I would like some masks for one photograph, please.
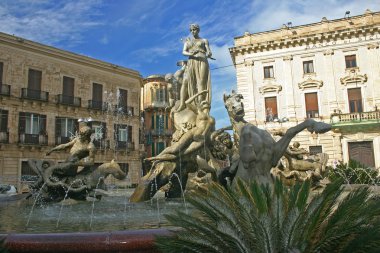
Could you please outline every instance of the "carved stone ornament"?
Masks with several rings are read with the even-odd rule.
[[[304,90],[306,88],[316,88],[318,89],[323,86],[323,81],[311,79],[312,78],[308,78],[308,79],[298,84],[299,88],[299,89]]]
[[[265,85],[259,88],[259,92],[262,94],[268,93],[270,92],[274,92],[278,93],[282,90],[282,86],[278,84],[269,84]]]
[[[359,74],[358,75],[357,70],[353,69],[352,71],[349,71],[348,75],[342,78],[340,78],[341,84],[345,86],[350,83],[363,84],[368,80],[366,79],[368,79],[366,74]]]

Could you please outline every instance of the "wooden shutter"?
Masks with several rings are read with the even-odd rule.
[[[61,136],[61,126],[62,118],[56,117],[55,132],[55,136]]]
[[[29,69],[28,82],[28,89],[39,91],[41,90],[41,84],[42,76],[42,72],[37,70],[31,69]]]
[[[19,133],[22,134],[20,133],[25,133],[25,126],[26,124],[25,120],[26,114],[24,112],[20,112],[19,115]]]
[[[278,116],[277,105],[277,97],[269,97],[265,98],[265,109],[271,108],[272,110],[273,116],[276,117]]]
[[[39,130],[41,131],[38,133],[43,134],[45,135],[46,133],[46,115],[39,115],[40,123]]]
[[[126,107],[127,107],[128,103],[128,91],[123,89],[119,89],[120,94],[119,95],[119,106]],[[126,113],[128,113],[127,110]]]
[[[366,141],[362,142],[349,142],[348,145],[349,153],[349,157],[351,160],[355,160],[367,166],[372,167],[374,168],[375,166],[374,156],[373,143],[372,141]]]
[[[306,111],[318,111],[318,96],[316,92],[314,93],[305,93],[305,99]]]
[[[356,112],[362,112],[362,101],[361,90],[362,89],[358,88],[347,89],[348,95],[349,105],[350,111],[351,113]]]
[[[128,126],[128,134],[127,139],[128,137],[127,141],[131,143],[132,141],[132,126]]]
[[[62,93],[64,96],[73,97],[74,95],[74,87],[75,79],[70,77],[64,76],[63,79],[63,89]]]
[[[3,78],[3,62],[0,62],[0,86],[3,82],[2,83]]]
[[[8,111],[4,110],[1,110],[0,108],[0,131],[5,132],[7,132],[8,124]]]
[[[93,83],[93,97],[92,95],[93,101],[101,102],[102,100],[102,94],[103,92],[102,85],[97,83]]]

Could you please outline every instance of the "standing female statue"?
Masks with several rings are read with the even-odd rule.
[[[190,24],[190,31],[194,37],[191,39],[186,39],[183,50],[183,55],[187,56],[189,57],[184,75],[183,83],[181,88],[180,101],[180,105],[177,112],[182,110],[186,108],[185,101],[196,94],[206,90],[209,92],[201,95],[194,101],[197,106],[203,101],[205,101],[211,104],[211,82],[209,65],[207,59],[211,58],[212,54],[210,49],[208,40],[203,38],[199,37],[200,28],[198,24]]]

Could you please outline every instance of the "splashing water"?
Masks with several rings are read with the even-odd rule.
[[[183,200],[186,214],[188,214],[187,204],[186,202],[183,188],[182,183],[179,176],[177,175],[179,174],[173,173],[171,177],[171,179],[174,175],[176,177],[179,183],[180,187]]]
[[[81,181],[79,180],[74,180],[70,185],[66,191],[65,190],[65,195],[63,200],[61,201],[61,205],[59,215],[57,220],[56,227],[57,228],[59,227],[59,223],[61,218],[64,202],[66,199],[68,195],[69,191],[73,184],[74,184],[79,181],[80,183]]]
[[[28,216],[28,220],[27,221],[26,226],[28,226],[33,212],[36,204],[39,198],[42,191],[42,190],[46,184],[46,181],[41,187],[39,190],[37,195],[33,204],[30,212]]]
[[[92,208],[90,222],[90,228],[92,228],[92,224],[94,215],[94,211],[96,196],[96,189],[98,189],[99,185],[102,179],[103,181],[104,177],[100,177],[98,180],[96,187],[94,190],[93,198],[92,203]]]

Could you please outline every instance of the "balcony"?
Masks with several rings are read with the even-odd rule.
[[[58,96],[57,94],[57,104],[60,104],[74,106],[80,107],[81,105],[81,98],[79,97],[66,96],[66,95],[59,94]]]
[[[90,109],[99,110],[103,110],[104,107],[105,109],[105,103],[102,101],[88,100],[88,108]]]
[[[380,111],[372,111],[370,112],[358,112],[342,114],[332,114],[331,119],[331,123],[334,129],[338,129],[345,132],[352,132],[375,131],[380,131]]]
[[[35,90],[24,88],[22,88],[21,91],[21,98],[23,98],[27,99],[43,101],[47,102],[48,101],[49,93],[44,91],[39,90]]]
[[[131,116],[134,116],[134,107],[130,106],[119,105],[118,107],[116,104],[114,111],[115,109],[115,113],[120,114]]]
[[[47,145],[48,141],[48,137],[47,135],[37,134],[30,134],[22,133],[20,134],[19,135],[19,143],[22,144],[40,145]]]
[[[153,130],[149,130],[144,134],[148,135],[151,134],[153,136],[172,136],[173,132],[173,130],[165,129],[151,129]]]
[[[70,137],[60,136],[56,136],[56,140],[55,141],[56,145],[58,145],[70,142],[71,140],[71,138]]]
[[[94,139],[93,142],[94,146],[98,149],[105,149],[109,147],[109,141],[108,141],[104,139]]]
[[[126,149],[128,151],[134,151],[135,149],[135,147],[134,142],[118,141],[116,141],[116,148],[114,149],[120,150],[124,150]]]
[[[0,95],[6,96],[10,96],[10,92],[11,86],[6,84],[0,84]]]
[[[0,131],[0,143],[9,143],[9,133],[5,131]]]
[[[165,101],[154,101],[150,104],[149,105],[145,105],[145,108],[152,108],[150,109],[157,108],[165,108],[169,106],[169,102]]]

